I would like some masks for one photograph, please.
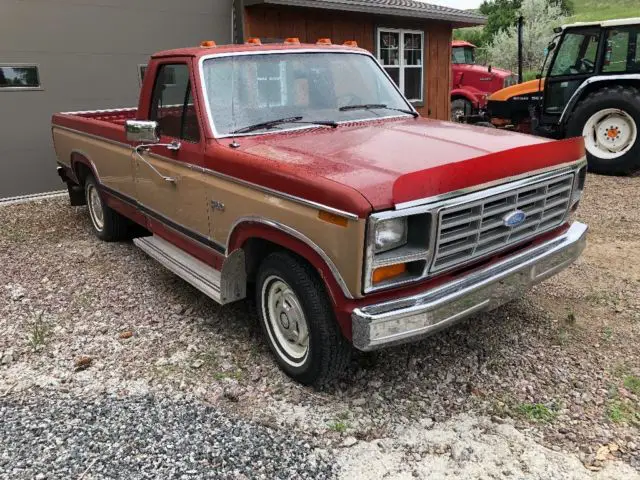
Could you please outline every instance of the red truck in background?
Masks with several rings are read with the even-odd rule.
[[[476,46],[466,41],[455,39],[452,43],[452,76],[451,105],[451,121],[457,121],[462,117],[470,115],[486,108],[488,95],[517,83],[517,75],[510,71],[497,68],[481,66],[476,64],[475,52]]]

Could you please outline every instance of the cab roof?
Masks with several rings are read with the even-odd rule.
[[[640,25],[640,17],[634,17],[632,18],[618,19],[602,21],[584,22],[578,22],[570,24],[564,25],[561,27],[564,29],[592,26],[598,26],[604,28],[621,26],[634,25]]]
[[[260,45],[248,44],[239,44],[223,45],[207,47],[190,47],[161,51],[153,54],[151,58],[177,57],[194,57],[198,58],[204,56],[218,54],[226,54],[250,52],[271,51],[276,51],[281,50],[285,51],[298,50],[321,50],[329,52],[334,51],[338,51],[351,50],[355,52],[369,52],[358,47],[336,44],[319,44],[315,43],[311,44],[297,43],[268,43]]]

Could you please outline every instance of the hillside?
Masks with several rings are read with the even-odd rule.
[[[570,22],[585,21],[592,21],[631,17],[640,17],[640,0],[618,0],[614,2],[605,2],[601,0],[574,0],[575,10],[575,15],[570,18]]]

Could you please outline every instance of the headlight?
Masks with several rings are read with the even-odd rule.
[[[399,218],[393,218],[381,221],[377,223],[375,231],[375,253],[382,253],[401,246],[407,243],[407,217],[401,217]]]
[[[408,283],[419,280],[426,275],[431,250],[430,246],[433,221],[432,213],[421,210],[409,212],[404,215],[400,212],[382,212],[371,216],[368,227],[363,284],[364,293]]]

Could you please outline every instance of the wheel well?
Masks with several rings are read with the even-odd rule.
[[[84,188],[84,184],[86,179],[88,175],[92,174],[91,168],[84,163],[77,161],[74,164],[74,172],[78,181],[80,187]]]
[[[245,267],[247,274],[247,281],[251,283],[255,282],[258,270],[262,261],[270,254],[279,251],[288,253],[292,255],[311,266],[314,272],[316,269],[309,260],[291,249],[262,238],[254,237],[246,240],[242,247],[245,254]]]
[[[245,253],[245,266],[247,274],[247,280],[252,283],[255,282],[258,270],[263,259],[271,253],[276,252],[274,251],[288,250],[277,244],[261,238],[250,238],[243,244],[242,248]]]
[[[614,79],[596,82],[593,83],[586,86],[577,99],[571,106],[571,109],[567,113],[565,120],[565,124],[567,123],[571,115],[577,108],[580,102],[584,100],[589,95],[602,89],[614,86],[631,86],[640,89],[640,79],[630,78],[632,79]]]

